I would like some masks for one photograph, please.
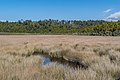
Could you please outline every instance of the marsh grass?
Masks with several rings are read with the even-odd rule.
[[[23,44],[13,45],[2,47],[1,46],[0,53],[0,80],[118,80],[120,77],[120,46],[115,44],[87,44],[83,43],[71,44],[59,44],[45,45],[37,43],[32,44],[32,43],[25,43]],[[76,60],[81,61],[81,63],[88,66],[88,68],[87,69],[79,68],[72,68],[68,66],[65,66],[59,63],[55,62],[43,66],[42,63],[42,58],[39,57],[39,54],[43,54],[56,58],[61,58],[68,61],[72,61]]]

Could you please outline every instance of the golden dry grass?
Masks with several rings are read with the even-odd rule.
[[[43,36],[38,35],[36,36],[30,35],[28,36],[0,36],[0,40],[2,40],[0,48],[0,80],[119,80],[120,78],[120,44],[119,42],[120,38],[118,37],[110,37],[104,38],[106,37],[102,37],[78,36],[56,36],[58,35],[52,36],[47,36],[49,35]],[[40,55],[38,54],[43,54],[48,55],[52,57],[58,58],[62,58],[69,61],[74,60],[76,59],[81,61],[84,65],[88,65],[88,69],[78,68],[72,68],[68,66],[64,66],[61,64],[56,62],[48,64],[49,65],[42,65],[42,58],[38,56]]]

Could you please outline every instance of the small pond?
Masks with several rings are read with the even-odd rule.
[[[56,62],[63,65],[64,66],[68,66],[74,68],[82,68],[87,69],[88,67],[89,66],[77,60],[72,61],[66,60],[62,58],[58,58],[47,56],[48,55],[39,54],[40,58],[42,58],[42,65],[47,65],[51,63]]]

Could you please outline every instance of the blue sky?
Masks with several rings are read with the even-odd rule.
[[[58,19],[63,20],[61,19],[70,20],[76,19],[81,20],[95,20],[99,19],[112,20],[116,20],[120,19],[120,0],[0,0],[0,20],[5,20],[14,21],[22,19],[26,20],[29,19],[34,20],[47,19],[51,18],[52,19]]]

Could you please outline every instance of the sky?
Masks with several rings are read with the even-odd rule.
[[[0,20],[2,21],[6,20],[11,21],[15,21],[23,19],[24,20],[31,20],[29,19],[36,21],[41,20],[48,19],[71,20],[109,20],[114,20],[112,21],[119,20],[120,18],[120,0],[0,0]]]

